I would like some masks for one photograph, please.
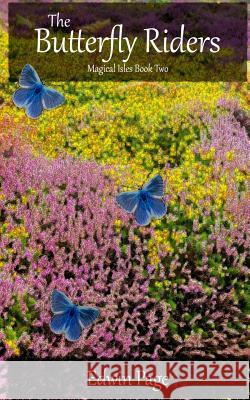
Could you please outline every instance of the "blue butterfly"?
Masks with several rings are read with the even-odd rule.
[[[79,339],[81,335],[83,329],[89,327],[95,320],[99,315],[99,310],[91,307],[77,306],[72,303],[62,291],[54,290],[52,294],[51,305],[51,311],[55,314],[52,319],[50,326],[51,330],[56,334],[60,334],[64,333],[67,340],[71,341],[75,341]]]
[[[129,213],[133,213],[137,223],[140,225],[144,226],[149,224],[152,218],[162,218],[166,213],[167,209],[162,199],[163,195],[163,180],[160,175],[156,175],[156,176],[143,186],[140,190],[121,193],[116,196],[116,201],[123,209]]]
[[[19,80],[20,88],[16,90],[12,98],[15,105],[18,107],[24,108],[28,117],[33,118],[38,118],[42,113],[44,109],[49,110],[59,106],[65,101],[64,96],[55,90],[47,87],[43,84],[34,68],[28,64],[23,68]]]

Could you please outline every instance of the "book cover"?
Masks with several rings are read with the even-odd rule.
[[[243,2],[108,2],[2,1],[0,7],[0,398],[123,399],[183,398],[204,399],[248,398],[250,198],[249,185],[250,159],[250,126],[247,69],[248,31],[248,5]]]

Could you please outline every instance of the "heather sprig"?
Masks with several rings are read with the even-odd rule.
[[[115,189],[114,183],[108,177],[108,168],[99,167],[96,163],[77,161],[70,158],[49,161],[42,157],[34,158],[27,150],[22,153],[19,149],[9,157],[1,157],[1,212],[3,227],[0,246],[3,282],[5,288],[1,306],[1,310],[5,324],[9,321],[13,299],[13,293],[20,293],[21,298],[28,295],[33,300],[37,318],[23,320],[22,333],[26,333],[25,338],[26,350],[41,358],[51,357],[55,358],[68,356],[81,357],[115,358],[123,354],[127,357],[151,357],[156,350],[153,343],[167,336],[166,322],[169,315],[164,304],[159,304],[147,294],[148,278],[144,273],[144,266],[147,259],[147,251],[145,247],[147,230],[135,233],[135,227],[117,206],[114,199]],[[48,327],[51,318],[50,303],[50,295],[54,288],[65,292],[74,302],[98,307],[101,313],[100,318],[93,328],[85,332],[79,342],[72,344],[67,343],[64,338],[53,335]],[[6,343],[9,334],[9,327],[3,330]],[[123,228],[118,230],[117,220],[123,222]],[[160,330],[157,335],[152,335],[156,330]],[[25,297],[22,301],[26,304]]]

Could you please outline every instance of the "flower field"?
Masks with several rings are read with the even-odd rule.
[[[8,36],[3,27],[0,31],[0,331],[0,359],[143,359],[147,360],[182,359],[245,359],[250,356],[247,343],[249,304],[250,192],[250,129],[246,85],[202,82],[193,83],[143,82],[73,82],[51,83],[66,99],[65,105],[42,115],[38,120],[31,120],[12,103],[12,95],[18,86],[8,82],[7,47]],[[134,190],[159,172],[164,179],[167,214],[160,220],[154,220],[148,227],[141,227],[115,203],[115,196],[121,190]],[[84,331],[79,341],[72,343],[50,331],[51,312],[50,297],[54,289],[62,290],[75,303],[98,307],[101,315],[92,327]]]

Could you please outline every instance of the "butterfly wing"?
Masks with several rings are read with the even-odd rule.
[[[51,309],[54,314],[62,314],[69,311],[73,305],[71,301],[70,301],[64,293],[58,290],[54,290],[52,293],[51,300]]]
[[[25,65],[22,71],[19,79],[19,83],[22,88],[29,88],[31,89],[34,85],[38,83],[41,84],[41,81],[37,73],[33,67],[29,64],[28,64],[26,65]]]
[[[54,334],[62,334],[65,330],[68,324],[69,320],[69,311],[66,311],[66,312],[58,314],[57,314],[53,317],[51,322],[50,324],[50,328]]]
[[[162,200],[160,199],[149,196],[147,200],[148,208],[149,208],[151,213],[151,217],[157,218],[161,218],[166,214],[167,210],[166,206]]]
[[[78,313],[75,313],[70,319],[65,331],[65,336],[67,340],[71,341],[75,341],[79,339],[81,335],[82,331],[82,328],[79,322],[78,317]]]
[[[157,198],[162,198],[164,193],[163,192],[163,180],[161,176],[161,175],[158,174],[153,178],[146,184],[144,185],[143,189],[147,191],[150,196]]]
[[[12,97],[14,104],[18,107],[25,107],[31,99],[34,94],[34,90],[32,89],[30,89],[20,88],[16,90]]]
[[[149,224],[151,219],[151,211],[149,207],[148,206],[147,202],[140,200],[138,205],[135,211],[134,215],[137,223],[142,226],[145,226]]]
[[[82,329],[86,328],[92,324],[98,317],[100,314],[99,310],[97,308],[80,306],[78,308],[78,320]]]
[[[129,191],[131,192],[126,192],[118,194],[116,197],[116,202],[126,211],[130,213],[133,213],[138,205],[139,202],[138,191]]]
[[[32,96],[32,97],[25,107],[27,116],[34,119],[38,118],[42,113],[43,109],[41,94],[42,93]]]
[[[57,107],[64,103],[65,100],[63,95],[51,88],[44,87],[43,89],[42,96],[42,102],[43,108],[47,109],[49,110]]]

